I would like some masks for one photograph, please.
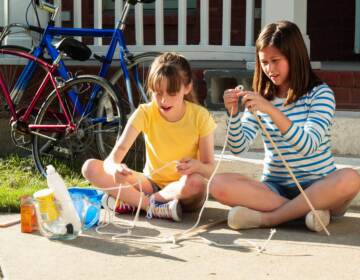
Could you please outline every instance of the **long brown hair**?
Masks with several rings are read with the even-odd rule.
[[[290,84],[285,105],[287,105],[296,101],[313,87],[322,83],[322,82],[314,72],[311,67],[309,56],[301,33],[296,24],[288,21],[277,21],[279,22],[271,23],[264,27],[256,41],[256,63],[253,81],[253,90],[259,93],[267,99],[271,100],[275,97],[276,87],[262,70],[259,57],[259,52],[268,46],[272,46],[276,48],[287,58],[289,65],[289,76]]]
[[[149,93],[153,94],[159,91],[160,86],[161,82],[165,79],[167,80],[167,92],[171,95],[173,95],[180,91],[182,85],[187,86],[193,82],[191,68],[189,63],[184,56],[173,52],[166,52],[155,59],[150,68],[147,86]],[[184,99],[194,103],[198,103],[193,89],[190,93],[184,96]]]

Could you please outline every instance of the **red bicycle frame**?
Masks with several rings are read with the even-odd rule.
[[[16,111],[15,106],[11,98],[10,93],[3,76],[0,71],[0,88],[7,104],[9,108],[11,116],[13,121],[20,121],[25,123],[29,120],[31,113],[34,109],[39,99],[44,93],[46,86],[50,81],[56,93],[61,108],[67,123],[66,125],[41,125],[29,124],[28,127],[31,130],[39,129],[40,130],[60,130],[62,131],[68,128],[73,129],[76,127],[72,122],[70,117],[64,105],[62,98],[58,89],[58,86],[53,74],[56,71],[57,67],[56,63],[49,64],[42,60],[28,53],[20,51],[7,49],[0,49],[0,54],[8,54],[17,57],[21,57],[32,61],[42,67],[46,72],[46,74],[30,103],[23,115],[19,116]]]

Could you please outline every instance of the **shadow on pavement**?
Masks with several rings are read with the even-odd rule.
[[[303,220],[298,220],[275,227],[276,231],[275,235],[272,238],[273,241],[282,241],[306,244],[309,245],[313,244],[319,246],[357,246],[358,248],[352,248],[360,250],[360,241],[359,235],[360,231],[360,218],[358,210],[351,210],[347,216],[331,221],[330,225],[327,227],[330,233],[329,237],[323,232],[318,233],[309,231],[306,227]],[[246,241],[247,240],[258,240],[259,245],[269,237],[270,229],[266,228],[234,231],[229,228],[225,224],[212,228],[200,235],[215,243],[228,244],[226,245],[234,244],[234,241],[248,247]],[[226,228],[234,233],[228,233],[218,232],[219,230]],[[225,249],[239,250],[239,248],[233,247],[219,247]],[[211,209],[209,209],[209,217],[211,214]],[[217,211],[221,209],[213,209]]]
[[[199,212],[193,213],[184,213],[183,220],[180,224],[166,220],[158,219],[146,220],[142,217],[140,220],[141,225],[132,230],[132,237],[121,236],[117,239],[113,241],[111,233],[126,233],[126,230],[121,230],[113,225],[110,225],[101,231],[109,233],[109,235],[100,235],[93,230],[86,231],[80,236],[76,240],[63,242],[64,244],[102,253],[111,255],[140,257],[145,256],[150,256],[182,262],[187,261],[161,252],[163,243],[149,243],[153,238],[180,233],[192,228],[198,218]],[[360,250],[360,240],[359,236],[360,228],[360,218],[358,210],[351,210],[347,216],[331,222],[328,229],[332,235],[328,236],[323,232],[319,233],[309,231],[306,227],[303,220],[298,220],[276,227],[276,232],[271,241],[282,242],[304,246],[317,246],[336,247],[357,246],[350,249]],[[262,246],[269,236],[270,229],[268,228],[235,231],[228,228],[225,222],[199,233],[199,237],[203,237],[208,241],[208,245],[221,249],[228,250],[233,250],[246,253],[255,251],[255,246],[247,241],[253,242],[258,246]],[[199,226],[213,222],[226,219],[228,210],[226,209],[207,207],[204,211]],[[205,245],[205,241],[198,238],[185,239],[179,241],[177,244],[178,248],[189,246],[189,242],[201,243]],[[127,215],[122,215],[121,219],[131,221],[134,217]],[[291,256],[311,256],[305,254]],[[235,243],[239,245],[235,247],[230,247]],[[226,245],[224,247],[216,244]]]
[[[175,261],[186,262],[184,259],[178,258],[161,252],[161,248],[155,244],[144,244],[144,242],[136,242],[136,239],[129,240],[128,238],[124,237],[115,240],[111,239],[113,235],[100,235],[94,231],[87,231],[73,240],[61,242],[65,245],[72,246],[88,250],[102,253],[116,256],[137,257],[146,257],[150,256]],[[132,233],[140,236],[139,241],[141,240],[141,236],[155,236],[159,235],[159,231],[147,228],[139,227]],[[122,233],[113,226],[109,226],[106,231],[110,233],[113,232]]]

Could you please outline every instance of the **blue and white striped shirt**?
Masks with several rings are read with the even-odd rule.
[[[336,170],[333,157],[331,153],[330,131],[333,121],[335,110],[335,100],[333,92],[325,83],[314,88],[294,103],[284,106],[285,98],[276,98],[270,102],[285,114],[293,123],[283,135],[279,130],[268,115],[260,112],[257,114],[285,159],[290,166],[294,174],[300,183],[320,179]],[[248,150],[257,135],[260,131],[264,143],[265,155],[262,181],[266,180],[274,183],[282,187],[296,187],[295,183],[290,176],[282,161],[261,129],[252,113],[246,109],[241,119],[239,113],[233,117],[230,126],[228,143],[232,153],[237,155]]]

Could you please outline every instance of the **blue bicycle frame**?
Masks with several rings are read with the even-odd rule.
[[[54,36],[74,36],[105,37],[112,37],[112,38],[100,70],[98,75],[102,77],[106,76],[109,70],[117,45],[120,47],[120,54],[119,58],[121,67],[125,80],[126,89],[131,111],[135,109],[132,92],[130,76],[127,68],[126,59],[126,55],[130,53],[126,45],[123,33],[120,28],[112,29],[73,28],[54,27],[52,21],[50,21],[42,36],[40,43],[32,52],[34,56],[39,57],[44,53],[44,49],[46,49],[53,62],[58,57],[59,52],[52,44]],[[26,87],[34,71],[34,65],[27,64],[24,70],[18,81],[22,88]],[[135,64],[134,69],[134,77],[136,85],[143,99],[147,102],[147,97],[143,89],[138,74],[137,67]],[[68,69],[62,60],[59,62],[58,71],[59,75],[66,80],[70,78]],[[90,100],[93,101],[97,93],[98,92],[94,91]],[[77,108],[80,113],[82,114],[81,108]],[[74,97],[71,97],[75,104]],[[117,26],[121,25],[120,21]]]

